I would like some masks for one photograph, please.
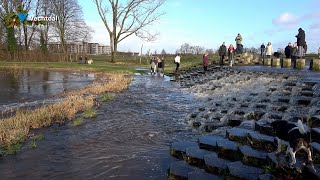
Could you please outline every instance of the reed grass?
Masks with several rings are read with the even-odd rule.
[[[95,118],[97,115],[96,110],[92,107],[84,111],[83,116],[82,114],[83,118]]]
[[[127,88],[131,80],[131,79],[119,74],[107,74],[101,73],[97,75],[97,80],[92,84],[84,88],[77,91],[74,91],[63,94],[65,98],[62,102],[37,108],[29,111],[25,110],[21,110],[16,112],[15,116],[0,120],[0,146],[2,150],[4,150],[7,155],[16,153],[21,147],[21,142],[25,141],[26,137],[28,137],[30,130],[40,128],[47,127],[55,123],[64,123],[65,121],[74,119],[77,114],[85,111],[90,112],[90,117],[94,114],[91,109],[94,107],[97,95],[108,92],[120,92]]]
[[[72,126],[80,126],[86,123],[84,121],[82,118],[76,118],[76,119],[72,121]]]

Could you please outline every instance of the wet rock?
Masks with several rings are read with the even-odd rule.
[[[293,177],[298,176],[300,175],[302,166],[305,161],[298,157],[296,157],[297,163],[292,167],[290,167],[289,163],[291,162],[291,158],[288,157],[290,156],[286,156],[282,153],[278,155],[275,155],[275,153],[268,153],[267,158],[268,163],[270,166],[270,167],[275,174],[284,174],[288,175],[289,174],[293,176]]]
[[[188,180],[223,180],[223,178],[212,174],[207,173],[203,171],[197,170],[198,171],[189,172],[188,175]]]
[[[241,163],[243,162],[237,161],[237,162],[229,163],[228,166],[227,164],[230,175],[236,178],[247,179],[251,180],[256,180],[259,175],[260,175],[264,172],[262,169],[254,167],[248,166]]]
[[[227,172],[227,164],[231,163],[231,161],[220,158],[218,156],[216,153],[212,153],[214,154],[204,156],[205,163],[207,168],[208,172],[215,174],[220,174],[218,175],[226,174]]]
[[[192,118],[196,118],[198,116],[199,112],[195,112],[191,114],[190,117]]]
[[[204,149],[199,149],[199,147],[191,147],[186,149],[186,161],[191,165],[193,165],[199,167],[204,167],[204,156],[207,155],[214,153],[212,151],[202,150]]]
[[[194,142],[174,142],[176,143],[172,143],[170,149],[170,155],[176,158],[183,160],[186,154],[186,149],[192,147],[198,147],[198,144]]]
[[[290,98],[285,98],[281,97],[283,98],[278,98],[278,102],[285,103],[289,103],[290,102]]]
[[[228,129],[226,132],[226,136],[229,140],[239,142],[237,143],[245,144],[247,142],[247,138],[250,131],[246,129],[238,128],[231,128],[233,129]]]
[[[267,116],[271,119],[278,120],[282,120],[282,116],[275,114],[270,114]]]
[[[272,127],[270,125],[272,121],[270,120],[263,119],[258,121],[257,121],[255,126],[255,130],[263,134],[269,135],[270,136],[274,136],[274,132]]]
[[[320,128],[312,128],[311,131],[312,140],[317,142],[320,143]]]
[[[286,82],[282,85],[285,86],[296,86],[296,83],[298,82],[294,81],[288,81],[290,82]]]
[[[302,96],[309,97],[313,97],[313,91],[301,91],[300,94]]]
[[[237,127],[240,128],[244,129],[253,130],[254,132],[255,128],[255,120],[246,120],[248,121],[244,121]]]
[[[206,135],[208,136],[203,136],[198,139],[199,145],[200,148],[203,149],[214,151],[218,150],[217,149],[217,141],[221,139],[225,139],[221,136],[213,135]]]
[[[284,112],[289,108],[286,106],[276,106],[272,108],[272,109],[276,111]]]
[[[188,173],[192,172],[197,170],[198,169],[194,167],[189,165],[184,161],[180,161],[171,164],[169,170],[169,179],[173,179],[186,180],[188,179]]]
[[[298,105],[307,106],[309,105],[312,99],[313,98],[301,98],[297,100],[297,103]]]
[[[196,120],[192,122],[192,126],[195,128],[199,128],[201,125],[202,124],[201,121],[197,120]]]
[[[199,108],[199,111],[203,111],[207,110],[203,107]]]
[[[267,105],[263,104],[257,104],[256,103],[255,108],[265,110],[267,107]]]
[[[320,144],[316,142],[312,142],[311,145],[313,152],[313,160],[316,164],[320,164]]]
[[[265,150],[269,152],[273,152],[276,148],[276,146],[275,141],[273,136],[270,136],[262,134],[253,131],[249,133],[249,140],[248,138],[249,143],[253,148],[258,149]]]
[[[225,126],[226,125],[222,122],[216,121],[212,121],[214,122],[205,122],[204,127],[205,131],[207,132],[211,132],[217,129],[217,128]]]
[[[234,141],[230,141],[227,139],[219,139],[221,140],[217,140],[217,145],[219,157],[221,157],[230,160],[238,160],[240,159],[240,155],[238,151],[238,147],[237,143],[233,142]]]
[[[228,126],[234,127],[238,126],[242,123],[243,119],[243,117],[231,115],[232,116],[228,116],[226,119],[228,123],[227,122]]]
[[[304,167],[302,174],[302,179],[307,180],[318,180],[320,179],[320,175],[319,172],[320,168],[319,165],[315,165],[314,169],[311,165],[308,165]],[[316,169],[316,173],[315,171]]]
[[[311,126],[312,128],[319,127],[320,127],[320,115],[315,115],[317,116],[312,116],[310,120],[311,120]]]
[[[250,112],[245,115],[244,117],[249,120],[254,119],[255,120],[259,120],[265,113],[266,112],[258,111],[253,111],[255,112]]]
[[[261,167],[267,164],[266,157],[267,157],[267,153],[258,151],[246,145],[244,145],[239,148],[242,155],[242,159],[243,163],[248,165],[257,166]]]
[[[268,174],[263,174],[258,177],[258,180],[277,180],[277,179],[274,175],[267,173]]]

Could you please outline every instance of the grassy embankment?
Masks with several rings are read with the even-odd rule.
[[[20,149],[22,145],[27,139],[31,139],[31,143],[28,147],[36,148],[36,140],[40,140],[44,138],[40,135],[34,135],[30,133],[32,129],[47,127],[55,123],[63,123],[72,119],[72,126],[78,126],[84,123],[83,118],[94,118],[96,115],[95,104],[97,95],[99,95],[99,100],[104,103],[114,97],[108,93],[119,92],[126,89],[131,80],[131,79],[124,76],[136,72],[135,68],[149,68],[149,60],[143,58],[141,64],[139,58],[129,57],[118,57],[117,63],[110,63],[109,57],[95,56],[91,57],[94,61],[92,65],[79,64],[74,62],[0,62],[0,68],[8,70],[18,74],[20,68],[43,69],[66,70],[80,70],[96,72],[97,80],[90,85],[79,90],[65,93],[60,96],[65,96],[65,100],[62,102],[42,107],[32,110],[18,110],[14,116],[0,120],[0,138],[1,154],[6,155],[14,154]],[[201,56],[186,56],[188,57],[182,57],[181,69],[186,68],[201,64]],[[166,57],[166,73],[173,72],[175,65],[173,62],[174,57]],[[85,93],[90,95],[84,97]],[[81,117],[76,116],[82,113]],[[36,138],[39,136],[43,138]]]

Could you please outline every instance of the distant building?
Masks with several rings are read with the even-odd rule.
[[[98,55],[105,54],[109,54],[111,53],[111,49],[110,46],[102,45],[97,44],[99,43],[94,43],[82,42],[80,43],[71,43],[67,44],[67,51],[68,53],[77,54],[89,54]],[[49,43],[48,46],[49,51],[56,53],[61,53],[62,51],[61,47],[62,48],[60,43]]]

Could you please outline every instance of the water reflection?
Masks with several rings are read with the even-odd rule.
[[[10,71],[0,70],[0,105],[21,102],[38,100],[44,98],[48,97],[52,95],[60,93],[64,91],[80,88],[89,84],[94,80],[94,75],[89,73],[83,72],[65,72],[53,71],[37,70],[33,70],[23,69],[25,70],[14,71]]]

